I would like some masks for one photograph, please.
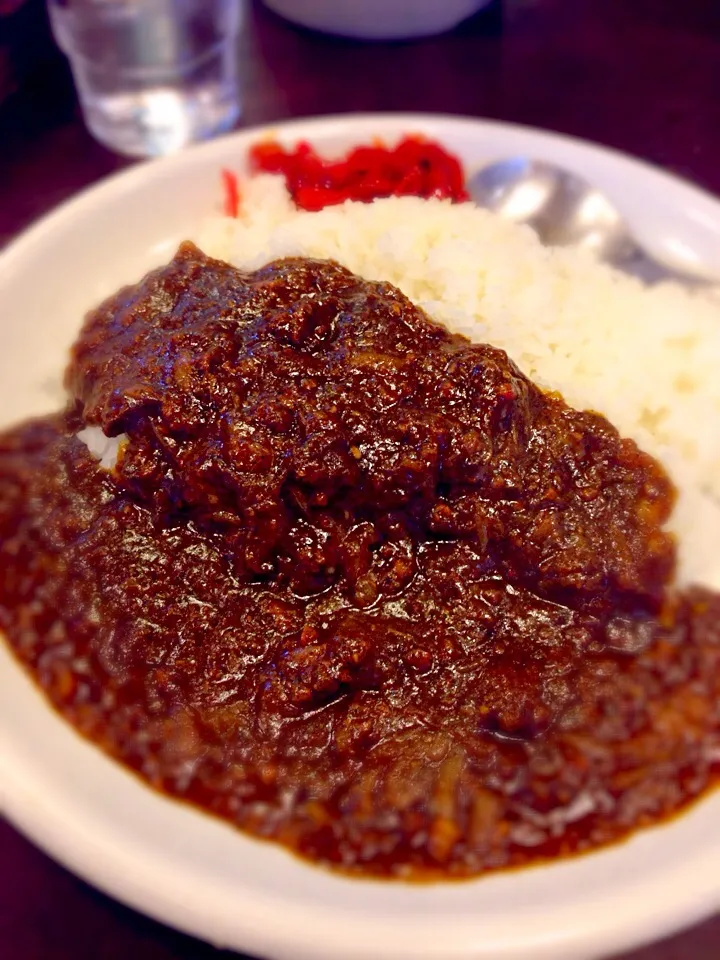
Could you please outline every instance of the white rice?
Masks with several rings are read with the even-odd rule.
[[[537,383],[560,391],[570,405],[603,413],[620,431],[662,461],[681,492],[672,525],[679,538],[681,578],[720,588],[720,300],[696,295],[668,284],[652,288],[604,266],[582,249],[545,249],[530,229],[516,226],[470,204],[454,205],[444,201],[394,198],[367,204],[347,203],[312,214],[295,210],[279,177],[259,176],[244,184],[242,219],[214,218],[206,223],[196,241],[206,253],[252,270],[278,257],[296,255],[335,259],[366,279],[391,281],[432,316],[474,340],[488,342],[505,349],[522,370]]]
[[[78,431],[77,436],[87,447],[92,456],[99,460],[99,466],[106,470],[112,470],[116,464],[120,449],[128,439],[125,434],[110,438],[106,436],[99,426],[88,426]]]

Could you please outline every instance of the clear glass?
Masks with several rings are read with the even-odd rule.
[[[146,157],[173,152],[194,141],[208,138],[233,126],[241,111],[237,64],[238,37],[244,0],[48,0],[50,19],[57,42],[70,61],[85,120],[92,134],[110,149],[129,156]]]

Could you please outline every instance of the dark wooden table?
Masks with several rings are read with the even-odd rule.
[[[716,0],[506,0],[447,36],[417,43],[370,46],[296,30],[259,7],[250,6],[241,50],[246,124],[327,113],[398,110],[435,111],[497,118],[549,128],[596,141],[636,154],[720,193],[720,3]],[[8,825],[0,821],[0,956],[6,960],[41,960],[47,958],[122,960],[219,959],[216,950],[145,919],[104,897],[47,859]],[[0,246],[33,220],[83,187],[128,164],[93,142],[81,123],[67,67],[46,42],[43,15],[36,7],[31,28],[38,36],[32,67],[19,91],[0,107]],[[673,939],[632,954],[632,960],[718,960],[720,956],[720,917]]]

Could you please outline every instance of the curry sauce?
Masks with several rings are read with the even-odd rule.
[[[67,370],[71,405],[62,413],[18,426],[0,437],[0,623],[14,651],[64,718],[154,787],[229,820],[251,834],[277,840],[310,859],[356,873],[397,877],[462,877],[594,848],[673,814],[716,782],[720,771],[720,597],[704,589],[674,589],[675,545],[664,529],[675,495],[663,468],[596,414],[576,411],[531,383],[502,351],[448,333],[388,284],[369,283],[332,263],[288,258],[246,275],[185,245],[170,264],[120,292],[87,317]],[[77,435],[88,424],[127,438],[112,471],[102,470]]]

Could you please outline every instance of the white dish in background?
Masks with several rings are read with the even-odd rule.
[[[313,29],[352,38],[368,40],[400,40],[431,36],[448,31],[489,4],[492,0],[339,0],[263,0],[269,8],[292,22]]]
[[[720,793],[712,795],[669,825],[641,832],[630,841],[589,856],[462,883],[421,886],[350,880],[307,865],[277,846],[250,839],[220,821],[156,794],[81,738],[55,715],[0,643],[0,810],[41,847],[90,882],[143,912],[217,944],[279,960],[588,960],[658,937],[720,908]],[[177,244],[220,206],[219,168],[242,168],[248,145],[269,132],[287,143],[307,138],[327,154],[373,138],[417,131],[436,138],[461,157],[468,171],[501,157],[524,153],[574,169],[602,188],[625,215],[640,239],[657,252],[683,249],[707,261],[720,246],[720,202],[671,176],[614,152],[547,133],[497,123],[422,116],[388,115],[312,120],[238,133],[168,159],[138,166],[82,194],[32,227],[0,256],[0,408],[3,424],[55,408],[61,372],[84,311],[104,296],[171,257]]]

